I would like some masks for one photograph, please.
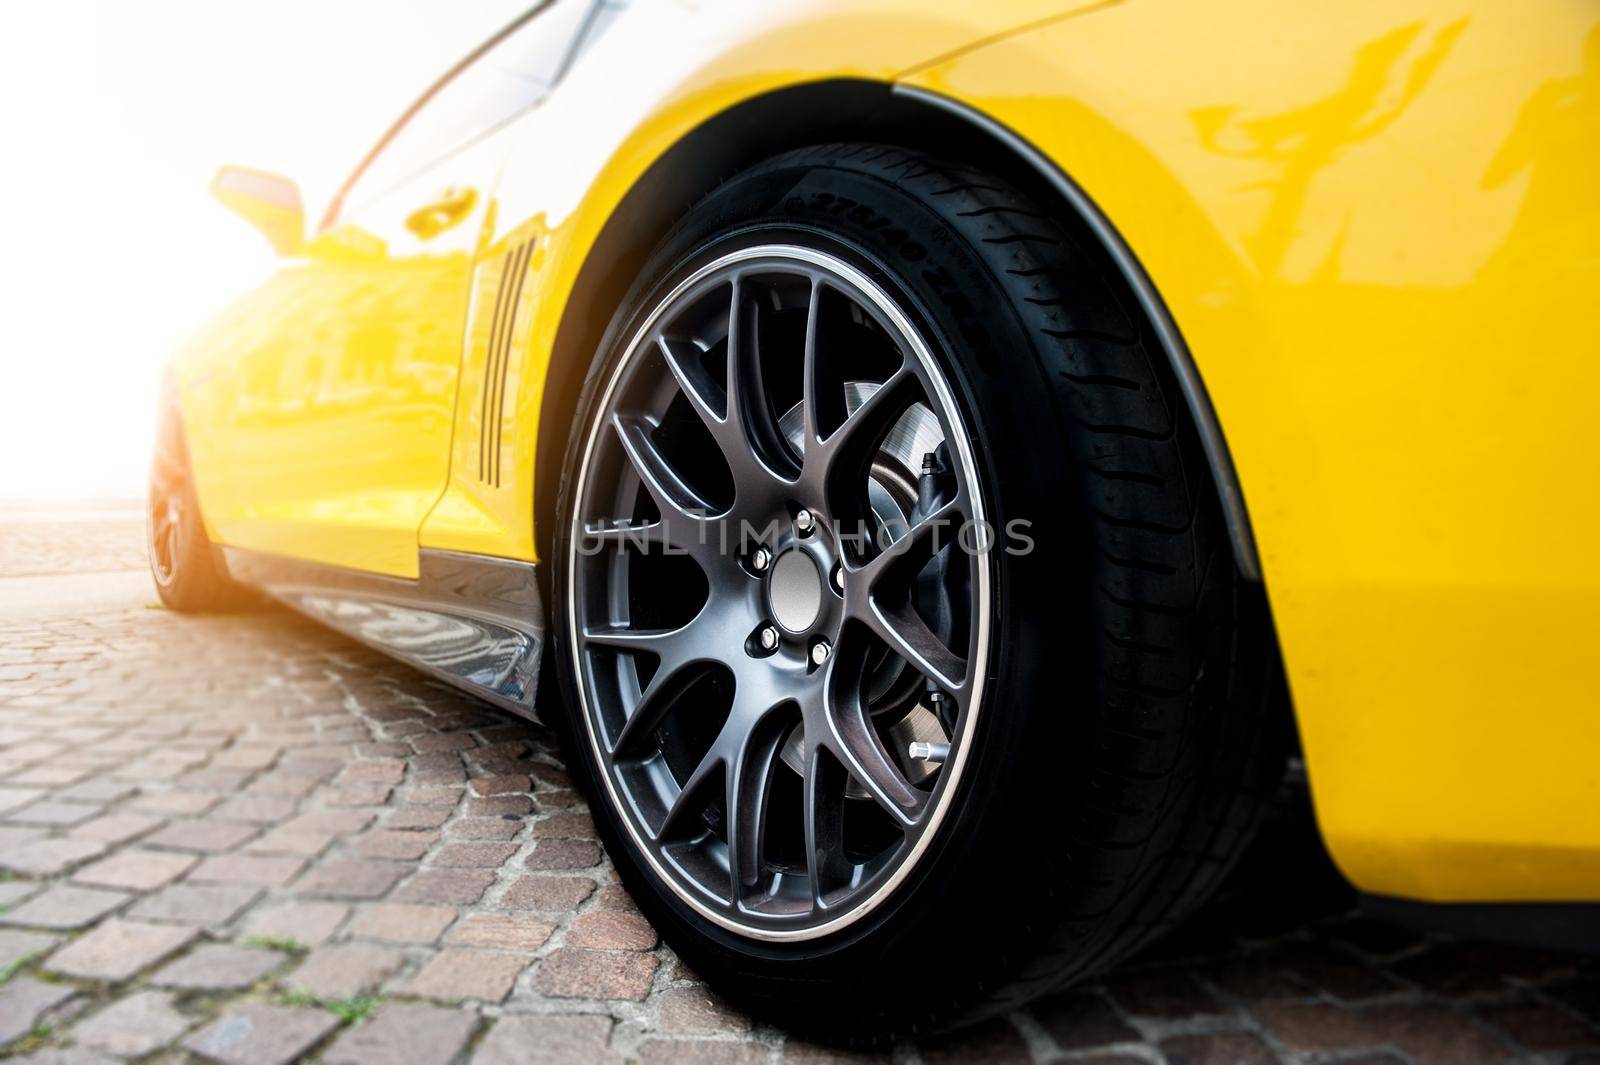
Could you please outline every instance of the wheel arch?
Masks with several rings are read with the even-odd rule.
[[[563,454],[585,375],[609,323],[609,314],[595,311],[619,305],[650,252],[689,207],[737,172],[783,151],[832,140],[869,140],[933,152],[987,167],[1018,185],[1107,256],[1127,284],[1154,331],[1204,446],[1213,488],[1226,516],[1231,548],[1240,576],[1259,585],[1261,569],[1243,495],[1223,431],[1190,351],[1152,281],[1113,224],[1062,168],[1016,133],[966,103],[917,87],[864,79],[839,78],[788,86],[744,100],[695,126],[649,166],[622,197],[587,252],[566,301],[555,337],[539,413],[533,505],[535,542],[540,557],[550,557]]]

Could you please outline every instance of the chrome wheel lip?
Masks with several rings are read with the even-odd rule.
[[[983,703],[991,625],[991,567],[977,565],[972,598],[976,636],[974,653],[967,665],[970,691],[964,742],[955,745],[921,833],[888,876],[870,894],[825,921],[798,928],[782,928],[742,923],[706,903],[665,865],[636,825],[631,804],[605,766],[606,760],[586,685],[577,613],[571,606],[578,602],[576,547],[583,534],[581,517],[576,513],[570,518],[566,589],[567,603],[566,634],[584,732],[608,798],[633,843],[655,874],[690,908],[719,927],[749,938],[769,942],[791,942],[818,939],[849,927],[885,903],[907,879],[933,844],[960,788]],[[682,297],[711,275],[739,265],[758,262],[797,264],[828,271],[862,295],[887,320],[926,373],[927,384],[957,430],[948,442],[968,484],[972,522],[987,524],[981,481],[969,433],[943,370],[918,329],[883,288],[849,262],[820,250],[792,244],[763,244],[732,251],[696,269],[665,294],[635,331],[596,401],[596,410],[610,410],[618,387],[657,325]],[[586,499],[594,451],[607,419],[596,417],[587,431],[571,499]]]

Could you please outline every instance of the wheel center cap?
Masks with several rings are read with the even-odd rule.
[[[814,623],[820,611],[823,591],[821,575],[815,562],[804,550],[792,549],[779,556],[772,566],[768,580],[768,595],[773,615],[778,624],[791,633],[802,633]]]

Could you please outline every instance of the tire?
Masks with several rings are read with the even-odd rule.
[[[552,714],[624,884],[682,960],[736,1005],[804,1036],[840,1044],[873,1044],[967,1025],[1109,967],[1195,910],[1240,853],[1281,774],[1286,719],[1269,620],[1257,588],[1240,582],[1199,440],[1154,338],[1113,268],[1092,248],[995,175],[896,148],[844,143],[786,153],[730,180],[691,210],[651,257],[610,327],[580,399],[558,499],[552,637],[567,709]],[[635,763],[607,754],[609,699],[590,639],[589,568],[579,551],[608,417],[649,355],[629,356],[630,344],[673,313],[672,292],[717,264],[780,246],[853,267],[901,310],[949,387],[951,432],[969,439],[975,485],[994,530],[1025,520],[1033,551],[990,550],[975,567],[988,587],[978,707],[931,786],[952,796],[936,831],[896,884],[855,917],[791,938],[725,916],[652,847],[644,791],[627,791]],[[729,788],[719,821],[714,800],[691,826],[711,855],[723,830],[734,897],[765,880],[733,877],[738,795]],[[776,800],[767,794],[757,841],[769,848]],[[648,738],[681,785],[662,727]],[[760,649],[727,647],[733,669]]]
[[[178,612],[211,612],[237,609],[250,603],[249,592],[228,577],[224,565],[206,534],[191,471],[182,420],[174,397],[167,395],[163,404],[147,496],[147,553],[155,586],[164,606]]]

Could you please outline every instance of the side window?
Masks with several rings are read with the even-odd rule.
[[[575,41],[590,19],[596,0],[548,0],[502,37],[471,59],[423,98],[347,185],[336,207],[341,217],[362,207],[437,161],[468,144],[541,100],[562,74]]]

